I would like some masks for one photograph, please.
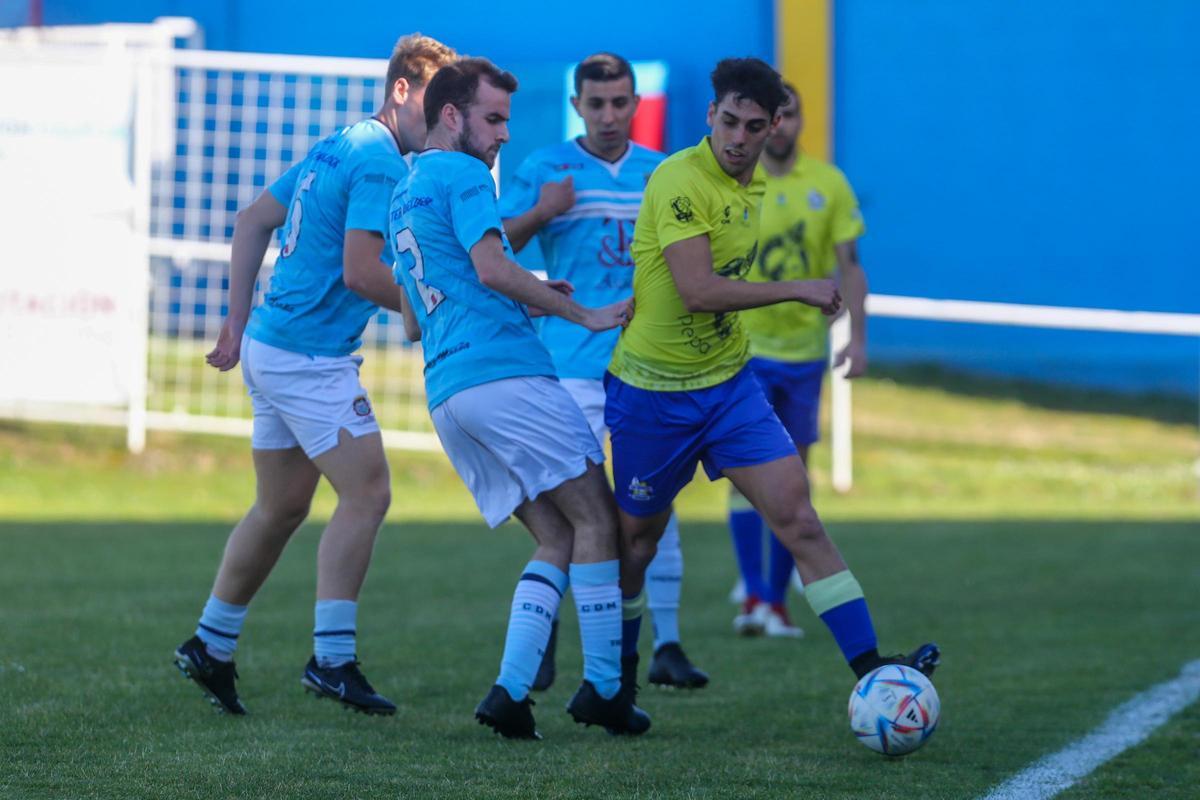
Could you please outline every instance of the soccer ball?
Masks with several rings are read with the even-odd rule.
[[[857,739],[870,749],[891,756],[901,756],[917,750],[931,737],[937,726],[940,714],[940,703],[936,690],[927,677],[914,668],[902,665],[893,664],[879,667],[861,678],[850,695],[848,707],[851,728]]]

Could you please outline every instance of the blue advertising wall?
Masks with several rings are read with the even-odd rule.
[[[1032,0],[923,0],[834,2],[834,155],[859,192],[869,229],[860,249],[875,292],[932,297],[1197,313],[1200,307],[1200,212],[1192,194],[1200,178],[1200,152],[1191,140],[1199,128],[1200,4],[1191,0],[1068,0],[1054,4]],[[146,21],[162,15],[187,15],[202,22],[208,48],[384,58],[398,34],[416,29],[443,39],[463,52],[487,55],[521,77],[506,165],[562,135],[562,69],[585,53],[610,48],[632,59],[662,59],[669,67],[668,149],[687,146],[703,135],[708,70],[725,55],[774,56],[774,2],[751,0],[731,6],[703,0],[686,5],[618,0],[599,7],[512,0],[502,4],[413,5],[366,0],[341,6],[302,0],[285,4],[223,0],[44,0],[46,24]],[[1196,393],[1200,388],[1200,346],[1195,339],[908,322],[878,318],[872,322],[871,347],[876,360],[936,361],[983,371],[1118,388]]]
[[[885,0],[857,0],[835,4],[835,158],[858,190],[869,229],[860,249],[874,291],[890,294],[1175,312],[1200,312],[1200,207],[1195,196],[1200,170],[1196,133],[1200,128],[1200,4],[1190,0],[1078,0],[1050,3],[1033,0],[933,0],[900,4]],[[1043,331],[879,320],[872,322],[872,348],[877,357],[951,362],[979,369],[1106,386],[1197,392],[1200,346],[1195,338]]]
[[[741,0],[735,9],[707,0],[686,4],[617,0],[593,7],[536,0],[506,0],[502,3],[478,2],[420,3],[368,0],[342,4],[297,0],[288,3],[224,0],[44,0],[46,24],[94,23],[104,21],[148,22],[161,15],[193,16],[202,24],[209,49],[386,58],[398,36],[415,30],[439,38],[463,53],[485,56],[516,73],[528,89],[542,84],[539,67],[552,74],[556,104],[561,94],[561,67],[598,50],[613,50],[632,60],[666,60],[670,66],[668,148],[676,149],[693,144],[704,134],[705,109],[711,93],[707,75],[719,58],[732,55],[774,59],[774,0]],[[552,143],[562,135],[562,110],[555,104],[553,122],[529,147]]]

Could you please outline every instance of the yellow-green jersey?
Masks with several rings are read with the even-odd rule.
[[[854,192],[842,172],[832,164],[801,154],[788,174],[778,177],[767,175],[761,220],[758,257],[748,279],[755,281],[806,280],[832,277],[837,267],[835,245],[862,237],[865,228]],[[828,351],[828,320],[818,308],[796,303],[783,303],[742,312],[743,323],[750,337],[752,356],[794,362],[824,360]]]
[[[666,246],[701,235],[709,237],[715,274],[732,279],[745,279],[755,260],[759,234],[759,217],[765,174],[759,166],[745,187],[719,167],[707,136],[697,145],[675,153],[656,168],[646,187],[630,250],[635,263],[633,286],[636,306],[633,321],[619,338],[608,370],[627,384],[652,391],[684,391],[710,387],[730,379],[740,371],[750,357],[748,340],[737,313],[688,312],[662,253]]]

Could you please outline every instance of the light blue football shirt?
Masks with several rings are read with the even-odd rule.
[[[500,234],[506,254],[513,257],[501,223],[492,176],[482,161],[464,153],[429,149],[413,159],[410,173],[397,185],[391,204],[389,239],[397,255],[394,273],[403,285],[421,327],[427,397],[431,410],[458,392],[478,385],[510,377],[555,376],[553,361],[539,338],[524,306],[482,285],[469,256],[469,250],[491,230]]]
[[[501,216],[506,219],[521,215],[535,206],[542,184],[572,176],[577,201],[570,210],[548,222],[537,234],[550,278],[569,280],[575,287],[574,299],[584,306],[603,306],[631,296],[634,264],[630,251],[636,219],[646,182],[665,155],[631,142],[625,155],[612,164],[591,154],[574,139],[533,152],[518,168],[500,199]],[[552,355],[559,378],[602,379],[619,335],[619,329],[597,333],[552,316],[539,321],[539,334]]]
[[[332,356],[348,355],[360,347],[362,331],[379,307],[345,287],[343,280],[343,251],[346,230],[357,229],[379,232],[386,242],[380,258],[390,267],[394,259],[387,241],[387,211],[392,191],[409,169],[390,130],[373,118],[342,129],[318,142],[305,157],[268,188],[272,195],[289,209],[281,235],[281,248],[264,302],[255,309],[247,327],[247,334],[258,341],[287,350],[311,355]]]

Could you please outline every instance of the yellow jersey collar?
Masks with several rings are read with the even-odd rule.
[[[705,136],[697,146],[700,153],[701,161],[707,171],[730,188],[736,190],[762,191],[765,185],[766,175],[761,163],[756,163],[750,183],[744,186],[726,172],[718,162],[713,151],[710,136]]]

